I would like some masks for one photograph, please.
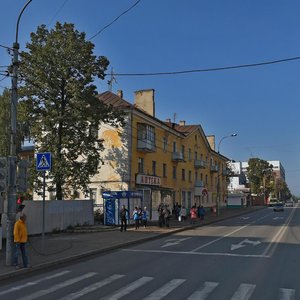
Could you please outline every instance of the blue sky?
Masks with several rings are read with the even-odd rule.
[[[110,61],[109,73],[112,67],[115,73],[132,73],[165,72],[222,67],[262,62],[300,56],[300,20],[299,16],[300,2],[295,0],[286,1],[230,0],[226,1],[200,0],[141,0],[137,5],[92,40],[95,45],[95,55],[106,55]],[[300,141],[299,137],[300,121],[300,81],[299,77],[300,59],[294,61],[252,68],[246,68],[222,71],[158,76],[137,76],[117,77],[113,87],[113,92],[122,89],[126,100],[133,102],[134,90],[155,88],[156,116],[163,120],[170,118],[178,122],[183,119],[189,124],[201,124],[207,135],[215,134],[217,146],[221,138],[236,132],[238,137],[223,139],[219,152],[234,160],[246,161],[253,156],[266,160],[280,160],[286,171],[286,179],[292,193],[300,195]],[[23,14],[19,29],[19,41],[21,50],[25,50],[25,45],[30,39],[30,32],[35,31],[38,25],[45,24],[50,28],[58,21],[74,23],[77,30],[86,32],[87,38],[92,36],[137,2],[136,0],[33,0]],[[15,37],[16,21],[26,0],[1,0],[0,37],[0,45],[12,46]],[[0,67],[10,64],[10,57],[5,49],[0,47]],[[107,79],[97,84],[101,93],[108,89]],[[10,79],[0,81],[0,91],[10,86]]]

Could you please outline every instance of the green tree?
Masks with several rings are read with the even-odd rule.
[[[276,178],[275,191],[276,197],[281,200],[285,200],[284,201],[289,199],[293,196],[292,195],[288,187],[288,186],[284,180],[280,178],[278,178],[277,180]]]
[[[259,194],[265,192],[265,196],[269,195],[271,193],[272,189],[272,182],[273,172],[272,165],[270,165],[267,161],[257,158],[251,158],[248,162],[247,173],[248,179],[250,183],[252,193]]]
[[[104,79],[104,73],[109,63],[106,57],[93,55],[94,44],[86,40],[85,34],[76,31],[73,24],[63,24],[57,23],[54,29],[48,30],[45,25],[38,26],[36,33],[31,33],[31,42],[26,45],[28,51],[21,53],[20,75],[23,81],[20,93],[30,127],[31,135],[35,143],[37,153],[47,151],[52,152],[52,169],[47,176],[49,189],[54,189],[56,193],[56,199],[62,199],[66,196],[70,196],[74,190],[81,190],[86,193],[91,176],[95,175],[98,171],[101,160],[100,152],[104,149],[102,141],[98,136],[98,129],[102,121],[113,126],[123,126],[123,117],[121,112],[113,110],[112,106],[107,106],[99,101],[94,83],[95,78]]]

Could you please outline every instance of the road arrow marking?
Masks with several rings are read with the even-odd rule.
[[[241,248],[246,246],[246,244],[250,244],[254,246],[256,246],[262,242],[258,241],[253,241],[246,239],[244,240],[238,244],[232,244],[231,247],[231,251]]]
[[[165,244],[161,246],[162,248],[176,245],[180,244],[181,242],[191,238],[192,237],[186,237],[188,238],[176,239],[170,239],[166,240],[166,244]]]
[[[240,219],[245,220],[249,219],[251,217],[240,217]]]

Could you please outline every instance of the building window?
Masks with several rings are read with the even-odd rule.
[[[198,157],[198,153],[196,152],[194,152],[194,158],[196,161]]]
[[[152,161],[152,175],[154,175],[155,177],[156,173],[156,161]]]
[[[177,177],[177,170],[176,166],[173,166],[173,179],[176,179]]]
[[[189,171],[189,182],[193,181],[192,180],[192,171]]]
[[[144,158],[138,158],[138,173],[144,173]]]
[[[181,147],[181,149],[183,160],[185,157],[185,148],[183,144]]]
[[[155,147],[156,145],[155,132],[155,128],[152,126],[146,124],[140,123],[137,126],[138,136],[138,140],[146,142],[146,143]]]
[[[176,141],[174,141],[173,144],[173,153],[177,152],[177,148]]]
[[[192,157],[191,150],[189,147],[188,152],[188,160],[191,161]]]
[[[203,181],[203,175],[204,174],[200,173],[200,180]]]
[[[208,183],[208,175],[205,175],[205,184],[207,187]]]
[[[195,180],[198,180],[198,173],[199,172],[195,171]]]
[[[185,181],[185,169],[182,169],[182,180]]]
[[[167,166],[164,162],[163,167],[163,177],[166,178],[167,176]]]
[[[165,137],[163,137],[163,150],[166,151],[167,151],[167,138]]]

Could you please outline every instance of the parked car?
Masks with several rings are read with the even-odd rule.
[[[288,200],[287,202],[286,200],[285,206],[288,207],[293,207],[294,204],[292,200]]]
[[[283,203],[278,202],[278,203],[273,206],[273,211],[275,212],[284,211],[284,207]]]

